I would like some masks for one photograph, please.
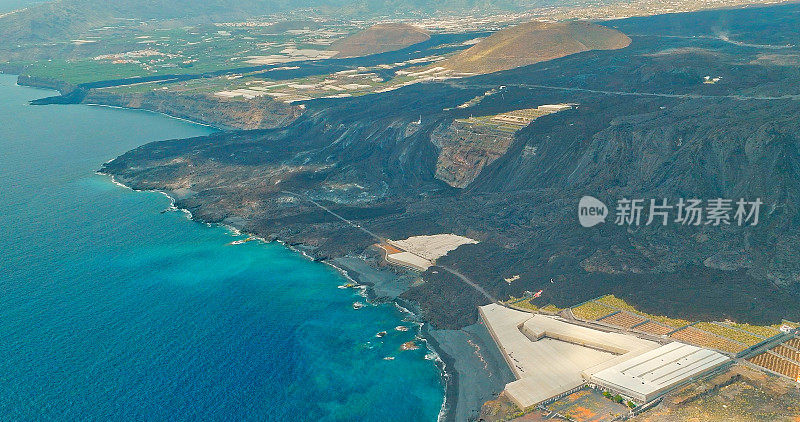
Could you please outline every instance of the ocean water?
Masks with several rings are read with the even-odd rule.
[[[52,93],[15,85],[13,76],[0,75],[0,420],[186,420],[399,421],[436,420],[444,394],[439,372],[423,344],[419,350],[400,351],[401,344],[415,339],[416,327],[391,303],[354,310],[351,303],[363,300],[356,290],[336,288],[347,281],[331,267],[308,260],[278,244],[254,242],[229,246],[237,237],[224,228],[194,223],[181,212],[162,213],[170,201],[159,193],[135,192],[111,183],[108,177],[94,174],[103,162],[148,141],[206,134],[209,128],[146,112],[84,106],[29,106],[26,101]],[[408,332],[394,331],[396,325],[412,327]],[[386,330],[388,335],[379,339],[374,334]]]

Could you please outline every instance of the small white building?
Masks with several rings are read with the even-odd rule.
[[[601,388],[607,389],[642,403],[648,402],[664,394],[681,385],[708,373],[732,360],[726,356],[711,350],[681,343],[673,342],[619,363],[590,375],[589,381]]]

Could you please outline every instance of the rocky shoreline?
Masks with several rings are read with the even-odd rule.
[[[57,90],[60,95],[35,100],[33,104],[75,104],[98,105],[151,111],[226,130],[272,129],[288,125],[304,113],[304,106],[287,104],[264,97],[249,99],[232,99],[216,97],[210,94],[188,94],[159,91],[154,91],[139,93],[119,93],[102,89],[77,86],[54,79],[34,77],[20,73],[16,84],[37,88]]]
[[[419,335],[432,351],[438,355],[437,365],[441,371],[442,381],[445,387],[445,395],[439,419],[442,422],[474,421],[478,419],[482,407],[485,402],[495,399],[503,390],[506,384],[514,380],[513,374],[507,366],[489,333],[481,322],[456,330],[436,329],[422,319]],[[374,302],[390,302],[420,319],[421,313],[415,303],[400,297],[418,278],[419,274],[399,269],[379,269],[376,257],[366,256],[344,256],[320,261],[336,268],[356,284],[363,287],[368,300]],[[302,247],[288,246],[301,252],[313,259]]]
[[[394,267],[380,268],[379,254],[370,255],[368,250],[363,256],[346,256],[330,258],[321,258],[314,256],[314,249],[305,245],[288,243],[276,238],[264,241],[276,241],[312,260],[332,266],[363,290],[367,300],[374,303],[391,303],[420,320],[419,336],[438,357],[437,363],[445,389],[442,407],[439,417],[439,422],[477,421],[484,403],[495,398],[503,389],[506,383],[513,381],[513,376],[489,333],[481,322],[456,330],[436,329],[420,318],[421,313],[416,304],[399,296],[419,280],[419,274]],[[171,209],[184,212],[194,222],[209,224],[187,210],[176,206],[175,198],[168,192],[157,190],[171,200]],[[97,171],[102,175],[107,176],[117,185],[139,192],[150,191],[131,187],[117,181],[113,175]],[[245,234],[240,228],[228,225],[233,229]]]
[[[502,391],[507,383],[513,381],[514,377],[496,346],[488,331],[481,322],[457,330],[435,329],[427,321],[421,320],[419,335],[428,347],[438,355],[437,365],[441,371],[442,381],[445,387],[445,394],[439,421],[444,422],[474,421],[478,419],[482,407],[485,402],[496,398]],[[364,289],[368,301],[375,302],[390,302],[420,319],[421,313],[415,303],[400,297],[420,276],[415,273],[394,268],[384,269],[376,268],[378,264],[376,256],[347,256],[322,260],[320,261],[338,269],[349,279]],[[286,245],[313,259],[308,250],[299,245]]]
[[[121,94],[104,90],[90,89],[80,103],[115,106],[126,108],[147,110],[166,114],[172,116],[199,122],[223,129],[241,130],[262,129],[271,129],[288,125],[303,113],[303,107],[287,104],[263,97],[251,99],[223,99],[212,95],[186,94],[153,91],[144,93]]]
[[[54,79],[35,77],[22,74],[18,74],[17,83],[19,85],[37,88],[56,90],[62,95],[66,95],[75,90],[77,87],[66,82]]]

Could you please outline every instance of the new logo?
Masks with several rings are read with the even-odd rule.
[[[608,209],[604,203],[597,199],[591,196],[584,196],[579,200],[578,211],[579,222],[582,226],[588,228],[604,222],[608,214]]]

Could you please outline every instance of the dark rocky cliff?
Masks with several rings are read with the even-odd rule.
[[[286,126],[303,113],[303,106],[290,105],[267,98],[243,99],[228,99],[200,94],[186,94],[158,91],[152,91],[141,93],[118,93],[105,90],[93,89],[88,91],[82,102],[88,104],[98,104],[149,110],[204,123],[221,128],[238,129],[265,129]]]
[[[60,94],[65,95],[75,90],[75,86],[66,82],[54,79],[33,76],[22,74],[20,74],[17,79],[17,83],[20,85],[49,89],[59,91]],[[13,69],[17,71],[22,69]]]

